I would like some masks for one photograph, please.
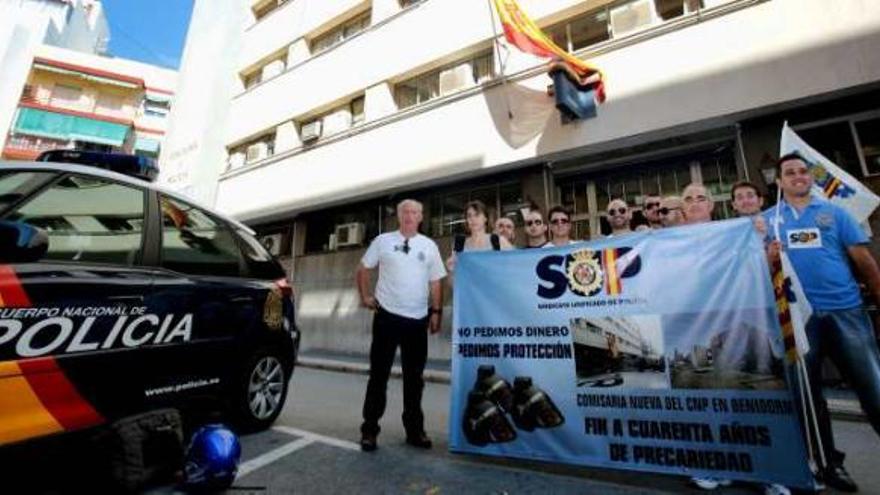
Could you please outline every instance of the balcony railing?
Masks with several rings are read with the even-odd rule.
[[[136,112],[127,112],[121,109],[108,108],[100,105],[88,100],[84,103],[80,101],[66,101],[43,96],[36,96],[33,91],[28,91],[26,87],[20,99],[20,104],[27,106],[39,106],[49,110],[55,109],[62,110],[66,110],[94,115],[98,120],[102,117],[117,120],[132,121],[136,116]]]
[[[23,150],[39,152],[55,149],[73,149],[73,142],[33,136],[21,135],[10,135],[7,140],[6,147],[19,150]]]

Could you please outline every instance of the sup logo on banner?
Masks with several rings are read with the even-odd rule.
[[[578,250],[566,256],[560,255],[548,256],[540,260],[536,267],[536,272],[541,282],[537,288],[537,295],[546,299],[554,299],[562,296],[568,290],[580,296],[589,297],[597,295],[604,291],[607,295],[616,296],[623,292],[623,279],[633,277],[639,273],[641,268],[641,258],[631,247],[622,247],[594,251],[589,249]]]

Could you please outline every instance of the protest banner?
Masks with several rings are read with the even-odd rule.
[[[558,248],[495,252],[463,252],[458,258],[455,277],[450,439],[452,451],[686,475],[781,483],[790,487],[812,488],[812,480],[796,411],[797,404],[786,382],[785,349],[763,245],[749,220],[742,219],[638,233]]]

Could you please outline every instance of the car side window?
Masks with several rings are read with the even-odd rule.
[[[69,175],[53,185],[43,190],[6,217],[11,220],[23,222],[45,230],[49,239],[48,249],[44,259],[55,260],[132,265],[138,257],[141,250],[144,220],[144,191],[139,189],[96,177]]]
[[[249,267],[249,273],[251,277],[266,280],[276,280],[286,276],[285,272],[266,249],[255,239],[249,234],[245,232],[239,232],[243,251],[246,260]]]
[[[216,221],[200,209],[177,200],[163,196],[160,200],[163,220],[162,247],[162,266],[171,270],[190,275],[217,276],[241,276],[241,253],[233,233],[221,222]]]

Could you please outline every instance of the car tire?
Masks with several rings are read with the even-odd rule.
[[[267,429],[277,418],[283,409],[287,395],[288,383],[291,371],[290,366],[286,366],[279,352],[269,349],[260,349],[252,354],[240,371],[235,388],[232,393],[232,406],[234,417],[239,428],[245,431],[258,431]]]

